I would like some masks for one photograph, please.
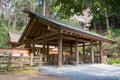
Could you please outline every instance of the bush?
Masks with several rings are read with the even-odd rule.
[[[110,59],[106,62],[108,62],[108,64],[120,64],[120,59]]]

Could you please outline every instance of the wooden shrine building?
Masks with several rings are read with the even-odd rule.
[[[102,63],[102,50],[101,45],[102,47],[102,42],[114,43],[116,42],[112,40],[104,37],[100,35],[96,34],[86,30],[84,30],[67,25],[52,19],[50,19],[46,17],[35,13],[31,11],[25,10],[23,11],[28,14],[30,18],[30,20],[25,29],[19,41],[20,43],[24,43],[26,47],[32,47],[32,52],[33,54],[35,49],[35,45],[43,45],[43,48],[41,54],[46,55],[48,58],[49,56],[49,46],[56,46],[58,49],[57,61],[57,65],[60,66],[63,64],[63,48],[70,48],[70,56],[72,53],[72,49],[74,46],[75,52],[75,63],[77,66],[80,62],[79,61],[79,47],[82,47],[83,49],[83,61],[84,63],[85,46],[89,44],[90,48],[90,52],[89,61],[92,63],[94,63],[94,54],[93,47],[95,44],[99,46],[99,50],[98,51],[100,55],[99,54],[100,63]],[[31,45],[33,46],[30,46]]]

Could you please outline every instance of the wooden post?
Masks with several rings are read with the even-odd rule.
[[[49,45],[47,45],[47,62],[49,62]]]
[[[12,61],[11,63],[12,59],[12,53],[9,53],[7,66],[8,71],[11,67],[11,65]]]
[[[79,47],[78,36],[76,39],[75,49],[76,57],[76,65],[80,64],[79,63]]]
[[[30,65],[32,68],[33,64],[33,60],[34,56],[33,55],[35,54],[31,53],[30,60]]]
[[[85,43],[83,43],[83,64],[85,61]]]
[[[35,53],[35,43],[33,43],[32,46],[32,53],[36,54]]]
[[[104,62],[103,61],[103,57],[102,50],[102,44],[100,40],[99,42],[99,49],[100,59],[100,63]]]
[[[91,63],[94,63],[94,55],[93,44],[93,40],[91,40],[90,45],[90,53]]]
[[[63,60],[62,55],[62,34],[59,34],[58,41],[58,66],[62,66],[62,58]]]
[[[23,53],[20,53],[19,61],[20,59],[19,67],[22,68],[23,68],[23,63],[24,65],[23,60]]]
[[[42,66],[42,62],[43,54],[40,54],[39,62],[39,66]]]
[[[70,42],[70,52],[69,59],[68,63],[71,63],[72,59],[72,44]]]
[[[45,51],[45,43],[46,45],[45,36],[45,30],[43,30],[43,48],[42,52],[44,56],[46,52]]]

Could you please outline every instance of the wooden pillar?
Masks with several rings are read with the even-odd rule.
[[[76,42],[75,47],[76,59],[76,65],[80,64],[79,63],[79,45],[78,38],[77,36],[76,40],[75,44]]]
[[[31,55],[30,60],[30,65],[32,68],[33,64],[33,59],[34,57],[32,52],[31,54],[30,57]]]
[[[94,55],[93,44],[93,40],[91,40],[90,45],[90,55],[91,63],[94,63]]]
[[[70,44],[70,53],[72,56],[72,44]]]
[[[45,30],[43,30],[42,34],[43,32],[43,46],[42,53],[44,56],[46,52],[44,51],[46,51],[45,46],[46,43],[45,38]]]
[[[63,60],[62,55],[62,34],[59,34],[58,41],[58,66],[62,66],[62,58]]]
[[[42,57],[43,54],[40,54],[39,57],[39,66],[42,66],[42,59],[43,55]]]
[[[83,64],[85,61],[85,43],[83,43]]]
[[[35,43],[33,41],[32,46],[32,53],[36,54],[35,53]]]
[[[49,45],[47,43],[47,60],[49,63]]]
[[[102,43],[103,42],[99,41],[99,49],[100,59],[100,63],[104,62],[103,61],[103,57],[102,50]]]
[[[23,53],[20,53],[19,62],[20,60],[19,67],[22,68],[23,68],[24,63],[23,62]]]
[[[7,67],[8,71],[11,67],[12,61],[12,53],[9,53],[8,60]]]
[[[70,54],[69,59],[69,63],[71,63],[72,59],[72,51],[73,53],[72,48],[72,44],[70,44]]]
[[[42,52],[44,56],[45,54],[45,41],[43,39],[43,47]]]

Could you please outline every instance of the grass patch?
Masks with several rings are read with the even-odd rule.
[[[8,71],[0,72],[0,75],[13,74],[35,74],[40,73],[40,71],[31,69],[32,70],[22,70],[12,71]]]

